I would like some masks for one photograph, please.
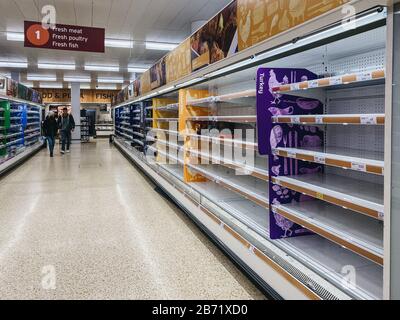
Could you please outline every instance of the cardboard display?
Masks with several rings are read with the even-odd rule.
[[[315,126],[287,124],[273,124],[272,117],[278,115],[296,115],[323,114],[323,103],[318,100],[289,95],[276,94],[272,89],[278,84],[288,84],[306,80],[316,79],[317,75],[304,69],[260,68],[257,73],[257,106],[258,118],[260,154],[267,154],[270,177],[291,176],[324,172],[324,165],[297,160],[289,157],[281,157],[274,154],[274,149],[280,147],[286,148],[309,147],[321,147],[324,142],[324,132]],[[284,218],[272,209],[273,205],[285,204],[295,202],[309,201],[310,198],[300,193],[285,188],[273,183],[270,178],[269,186],[270,216],[270,239],[278,239],[312,234],[308,230]]]

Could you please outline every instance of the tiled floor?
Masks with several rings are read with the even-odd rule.
[[[63,157],[58,154],[51,160],[44,150],[0,181],[0,295],[0,299],[264,299],[262,295],[193,224],[184,214],[157,193],[152,186],[107,140],[89,144],[73,146],[72,153]]]

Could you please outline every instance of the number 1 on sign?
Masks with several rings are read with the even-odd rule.
[[[38,30],[35,32],[37,40],[40,40],[40,30]]]

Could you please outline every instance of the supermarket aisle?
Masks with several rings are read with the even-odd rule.
[[[121,154],[104,140],[96,143],[73,147],[72,154],[62,158],[57,155],[53,160],[43,151],[8,176],[0,181],[0,192],[2,196],[0,203],[0,299],[18,298],[51,299],[252,299],[264,298],[261,293],[209,242],[183,214],[159,195]]]

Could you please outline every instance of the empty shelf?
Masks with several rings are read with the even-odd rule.
[[[221,95],[219,96],[212,96],[204,98],[187,101],[187,105],[194,106],[203,106],[208,107],[209,104],[216,103],[229,102],[240,99],[248,98],[252,98],[256,96],[256,90],[252,89],[248,90],[247,90],[239,92]]]
[[[133,134],[142,138],[146,137],[142,134],[137,132],[133,132]]]
[[[210,154],[203,153],[199,151],[190,149],[189,152],[193,155],[200,157],[208,161],[212,161],[215,164],[220,164],[224,166],[228,167],[232,169],[241,170],[243,175],[250,175],[254,177],[265,181],[269,181],[269,176],[268,169],[264,169],[256,167],[257,166],[252,167],[242,163],[237,162],[227,159],[214,156]],[[267,160],[264,161],[267,162]]]
[[[191,117],[187,118],[187,121],[197,121],[202,122],[206,121],[213,122],[221,122],[242,123],[256,123],[257,121],[257,117],[255,116],[199,116],[195,117]]]
[[[223,170],[217,170],[216,166],[211,166],[212,170],[209,166],[187,164],[187,166],[196,171],[202,175],[206,178],[222,186],[239,194],[245,198],[250,200],[259,205],[269,210],[268,186],[265,182],[265,189],[261,188],[259,183],[255,183],[256,180],[252,177],[244,176],[227,175]]]
[[[184,164],[183,158],[182,160],[180,157],[175,156],[170,153],[165,152],[161,150],[158,150],[158,149],[151,146],[149,146],[148,149],[155,153],[163,155],[166,159],[171,159],[175,161],[175,162],[180,164]]]
[[[161,122],[178,122],[179,120],[179,118],[157,118],[155,119],[154,120],[154,121]]]
[[[364,72],[337,76],[326,78],[313,80],[290,84],[287,84],[271,88],[273,92],[291,92],[300,90],[304,90],[316,88],[321,88],[334,87],[346,85],[351,84],[372,84],[379,80],[385,80],[385,70],[376,70],[374,71]]]
[[[162,132],[168,134],[175,135],[179,135],[179,132],[177,131],[169,130],[165,129],[153,128],[147,127],[149,128],[145,128],[150,131]]]
[[[124,133],[120,132],[118,133],[123,136],[129,140],[133,140],[134,139],[130,136]]]
[[[203,198],[202,204],[208,207],[213,204],[221,208],[253,230],[257,232],[263,237],[268,238],[269,230],[269,211],[250,200],[244,198],[233,191],[220,187],[220,185],[212,181],[206,181],[208,182],[190,183],[191,188],[192,187],[210,201],[212,204],[207,205]]]
[[[309,149],[287,148],[279,148],[273,149],[273,154],[283,157],[296,159],[306,161],[319,163],[331,166],[379,175],[384,175],[384,152],[374,152],[362,150],[342,148],[332,147],[326,147],[324,148]]]
[[[288,219],[348,249],[380,265],[383,265],[383,224],[378,221],[335,206],[322,201],[317,200],[283,205],[274,205],[272,210],[278,213]]]
[[[339,115],[330,114],[328,115],[318,115],[288,116],[276,116],[271,119],[275,123],[305,124],[324,124],[361,125],[385,125],[385,114],[337,114]]]
[[[121,130],[125,132],[132,133],[132,130],[130,129],[128,129],[120,127],[120,128],[117,129]]]
[[[154,108],[155,111],[177,111],[179,108],[179,103],[173,103],[175,104],[171,104],[164,106],[162,106]]]
[[[383,185],[358,180],[342,176],[331,174],[309,174],[296,176],[272,178],[272,182],[281,186],[310,196],[356,212],[358,212],[377,219],[382,220],[384,215]]]
[[[137,139],[133,139],[133,143],[134,142],[140,145],[144,146],[144,143],[141,141]]]
[[[240,147],[245,148],[249,150],[258,150],[258,144],[256,143],[225,138],[219,137],[214,137],[202,135],[193,134],[189,133],[183,133],[184,136],[192,137],[201,140],[205,141],[209,141],[210,143],[221,144],[221,145],[225,144],[229,144],[234,146],[235,147]]]
[[[173,148],[177,150],[183,150],[184,146],[183,145],[179,145],[174,143],[171,143],[171,142],[159,139],[156,140],[156,142],[161,144],[165,146]]]

